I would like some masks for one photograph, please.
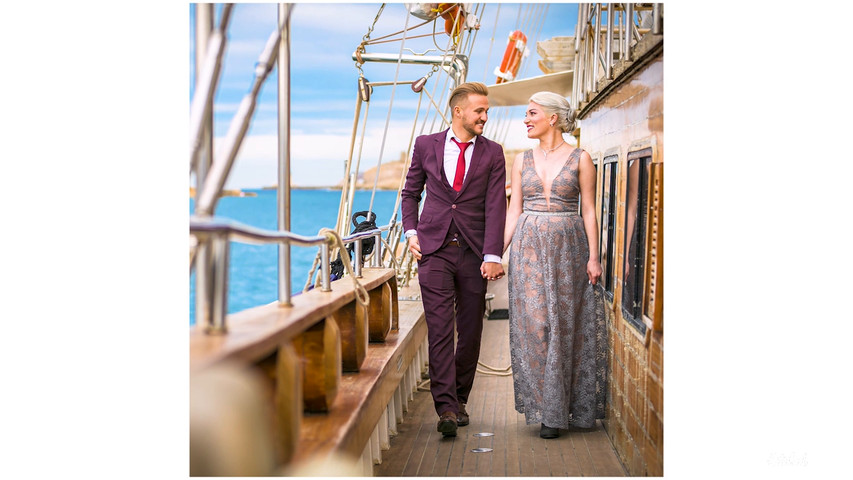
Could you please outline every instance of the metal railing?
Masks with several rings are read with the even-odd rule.
[[[578,111],[581,104],[589,101],[597,92],[600,79],[612,80],[614,76],[614,68],[619,62],[632,62],[632,48],[648,33],[661,34],[663,30],[663,8],[661,3],[592,3],[578,5],[578,20],[576,25],[574,71],[572,97],[572,103]],[[602,29],[602,22],[606,16],[606,25]]]
[[[290,233],[290,169],[289,134],[290,20],[294,4],[278,4],[278,27],[271,33],[255,67],[255,76],[232,121],[221,149],[213,155],[211,141],[213,104],[227,42],[227,31],[233,8],[232,3],[222,6],[219,25],[213,26],[214,6],[210,4],[195,4],[196,36],[196,87],[191,104],[190,125],[190,174],[195,173],[197,190],[195,213],[190,222],[190,264],[196,273],[196,316],[198,324],[203,324],[207,333],[224,333],[227,310],[227,284],[231,241],[279,245],[278,284],[279,306],[289,306],[291,298],[290,246],[320,246],[321,291],[331,291],[329,252],[336,242],[336,238],[322,235],[308,237]],[[252,119],[261,88],[276,66],[280,71],[278,84],[279,108],[279,170],[277,192],[278,231],[263,230],[226,219],[214,217],[215,208]],[[378,268],[382,263],[382,232],[393,229],[393,224],[342,238],[343,246],[355,243],[354,277],[362,277],[362,243],[365,238],[375,237],[375,247],[371,265]]]
[[[194,227],[200,238],[191,239],[191,251],[190,260],[196,271],[197,317],[204,319],[210,332],[224,327],[225,303],[224,299],[227,275],[228,239],[231,234],[270,239],[278,235],[298,242],[299,238],[287,232],[290,227],[289,154],[289,51],[290,47],[289,34],[293,4],[278,4],[278,26],[270,35],[255,67],[255,76],[249,91],[244,97],[231,123],[222,147],[214,154],[212,148],[213,104],[227,42],[227,31],[233,8],[232,4],[223,4],[219,26],[213,29],[214,6],[210,4],[195,4],[196,87],[191,104],[190,125],[190,174],[196,174],[196,199]],[[230,233],[212,226],[223,226],[222,221],[213,219],[215,208],[251,122],[261,88],[276,66],[280,70],[278,90],[280,99],[286,100],[279,103],[279,122],[284,134],[279,133],[279,181],[277,189],[278,233],[262,232],[247,227],[236,228]],[[279,302],[283,305],[290,305],[290,258],[289,243],[282,243],[279,252]]]
[[[330,267],[330,251],[336,244],[335,238],[327,235],[304,236],[284,231],[273,231],[261,229],[223,218],[192,216],[190,220],[191,247],[190,252],[190,265],[198,258],[208,258],[211,265],[210,274],[206,276],[206,281],[210,283],[197,291],[196,308],[197,323],[204,326],[206,333],[224,333],[227,329],[225,319],[227,312],[227,284],[230,255],[230,242],[237,241],[242,243],[292,245],[307,247],[318,246],[320,250],[320,272],[321,292],[331,292]],[[374,249],[371,255],[371,267],[382,267],[382,232],[391,230],[393,225],[389,225],[347,236],[341,239],[343,246],[354,243],[353,273],[356,278],[362,278],[363,261],[362,248],[364,240],[374,237]],[[289,269],[285,272],[289,278],[290,273]]]

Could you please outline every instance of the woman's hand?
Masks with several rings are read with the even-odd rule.
[[[587,272],[589,279],[589,283],[593,285],[597,284],[602,274],[602,269],[601,265],[599,261],[595,259],[590,259],[587,265]]]

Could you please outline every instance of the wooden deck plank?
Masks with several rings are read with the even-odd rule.
[[[415,397],[410,415],[404,416],[403,423],[398,425],[398,436],[391,439],[391,455],[397,455],[395,440],[412,436],[412,449],[405,467],[402,471],[392,469],[390,465],[373,473],[377,476],[423,476],[421,468],[425,461],[433,460],[431,451],[427,454],[428,450],[421,446],[426,445],[431,434],[429,416],[423,412],[432,409],[432,398],[423,392],[419,392]],[[403,425],[408,425],[404,429]],[[401,451],[405,448],[401,446]]]
[[[391,447],[387,456],[401,459],[403,467],[399,468],[396,462],[383,463],[374,467],[374,476],[384,476],[388,475],[401,476],[416,476],[424,455],[424,449],[419,447],[423,441],[421,436],[427,434],[423,430],[422,418],[414,415],[404,415],[403,422],[397,425],[398,435],[391,437]],[[414,402],[415,406],[421,401],[422,397],[416,395]]]
[[[471,424],[479,428],[471,431],[472,448],[493,448],[492,452],[474,454],[476,462],[475,476],[493,476],[491,467],[499,461],[495,457],[502,454],[504,449],[496,448],[495,441],[496,436],[486,437],[473,437],[474,434],[484,432],[495,433],[495,428],[498,422],[496,409],[500,396],[494,391],[494,387],[485,388],[484,402],[480,406],[482,423]]]
[[[584,432],[582,436],[586,444],[593,465],[595,469],[596,475],[601,476],[618,477],[627,475],[625,470],[613,452],[613,448],[608,438],[604,435],[597,435],[598,431]],[[599,430],[603,429],[600,421],[597,421]]]
[[[533,476],[540,477],[551,476],[550,466],[547,453],[548,445],[545,440],[538,437],[538,427],[534,425],[526,425],[524,430],[525,434],[530,436],[532,439],[531,443],[533,447],[533,461],[534,465],[533,470]]]
[[[501,391],[503,398],[503,405],[502,410],[503,423],[502,428],[499,429],[504,440],[506,451],[505,457],[507,463],[501,468],[497,465],[492,468],[496,476],[500,476],[499,471],[503,470],[505,476],[520,476],[519,451],[519,447],[517,437],[514,433],[514,422],[517,415],[514,409],[514,401],[511,382],[505,382]]]
[[[534,452],[530,436],[527,431],[527,427],[525,424],[524,417],[520,414],[514,414],[514,434],[518,443],[519,476],[534,476]]]
[[[595,475],[595,471],[586,441],[582,437],[583,433],[576,431],[569,431],[568,437],[571,441],[571,445],[576,461],[578,467],[580,471],[579,475],[584,476],[591,476]]]
[[[430,451],[434,452],[434,456],[429,476],[438,476],[443,477],[448,476],[447,473],[449,465],[450,455],[455,439],[454,437],[445,437],[436,431],[431,435],[427,445],[427,457]],[[430,449],[430,443],[435,446]]]
[[[505,388],[506,383],[505,377],[498,375],[479,375],[483,382],[478,386],[486,392],[485,398],[486,402],[482,407],[483,411],[483,426],[479,430],[483,432],[492,432],[494,436],[481,438],[479,446],[493,448],[493,452],[479,458],[477,472],[477,476],[506,476],[507,454],[506,415]],[[482,349],[480,361],[485,364],[495,368],[500,369],[509,365],[507,328],[508,321],[492,321],[488,328],[484,327],[484,344],[489,347]]]
[[[564,462],[563,452],[561,446],[564,442],[554,442],[554,439],[544,441],[545,445],[549,468],[550,476],[565,476],[568,469]]]
[[[398,436],[391,437],[393,443],[393,438],[399,438],[401,441],[397,444],[393,450],[383,453],[383,464],[375,466],[375,475],[381,475],[376,471],[404,472],[409,466],[409,464],[415,465],[419,464],[422,459],[424,453],[420,448],[416,448],[415,442],[423,425],[419,417],[404,417],[404,421],[397,425]],[[417,402],[423,403],[425,399],[423,395],[416,395],[412,407],[418,409]]]
[[[435,429],[437,418],[429,391],[417,392],[397,436],[391,439],[391,449],[385,457],[405,457],[406,461],[389,461],[374,467],[374,476],[489,476],[493,477],[546,476],[626,476],[600,422],[591,430],[562,430],[559,439],[546,440],[539,437],[539,425],[526,425],[524,416],[515,411],[512,377],[477,373],[468,408],[472,423],[459,429],[457,437],[444,439]],[[508,320],[484,321],[483,346],[481,350],[481,362],[499,369],[509,365]],[[494,451],[487,453],[472,453],[471,448],[490,447]],[[495,436],[478,438],[472,435],[481,432],[493,432]]]

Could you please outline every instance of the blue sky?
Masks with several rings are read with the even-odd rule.
[[[351,55],[378,13],[380,3],[342,4],[297,3],[292,16],[291,111],[291,168],[294,185],[311,186],[337,184],[342,176],[352,133],[358,73]],[[494,68],[499,65],[509,32],[526,26],[530,53],[520,73],[521,78],[540,75],[534,35],[540,40],[573,35],[577,13],[577,4],[552,3],[544,4],[490,3],[481,11],[480,28],[470,60],[468,80],[495,83]],[[233,10],[229,33],[229,44],[216,98],[214,136],[223,138],[240,102],[251,86],[254,74],[253,67],[276,23],[277,4],[237,4]],[[276,105],[277,68],[264,85],[252,124],[226,186],[230,188],[257,188],[275,184],[277,176]],[[407,149],[417,97],[406,85],[397,88],[382,160],[383,164],[398,159],[401,152]],[[375,166],[380,155],[381,137],[385,127],[391,87],[377,87],[373,94],[360,170]],[[371,36],[376,38],[402,29],[408,15],[410,26],[423,21],[406,13],[404,3],[389,3],[385,8]],[[505,147],[509,149],[530,146],[522,124],[523,108],[517,107],[511,111]],[[396,64],[367,64],[362,68],[370,81],[389,81],[394,79]],[[402,66],[399,79],[415,80],[430,71],[426,66]],[[400,42],[368,46],[368,52],[398,54]],[[421,52],[434,46],[429,38],[406,41],[406,47]],[[190,70],[190,96],[193,89],[193,44],[190,40],[188,63]],[[430,24],[409,35],[429,33],[432,28]],[[448,36],[440,34],[437,43],[444,48]],[[189,35],[193,38],[194,27],[190,16]],[[490,121],[496,121],[498,112],[493,110]],[[222,6],[217,6],[216,23]]]

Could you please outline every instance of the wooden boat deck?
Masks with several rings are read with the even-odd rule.
[[[482,366],[476,377],[467,409],[471,418],[471,424],[459,428],[458,437],[443,438],[436,430],[437,418],[427,384],[415,394],[396,436],[392,437],[390,451],[384,452],[382,463],[373,467],[373,476],[490,476],[494,477],[515,476],[600,476],[617,477],[626,476],[626,471],[620,463],[600,422],[592,429],[562,430],[559,439],[544,440],[539,437],[539,425],[526,425],[524,416],[514,410],[512,376],[484,375]],[[480,363],[502,370],[510,365],[508,320],[486,320],[484,327]],[[492,452],[476,453],[471,450],[480,447],[492,448]],[[480,432],[494,433],[492,437],[473,437]]]

